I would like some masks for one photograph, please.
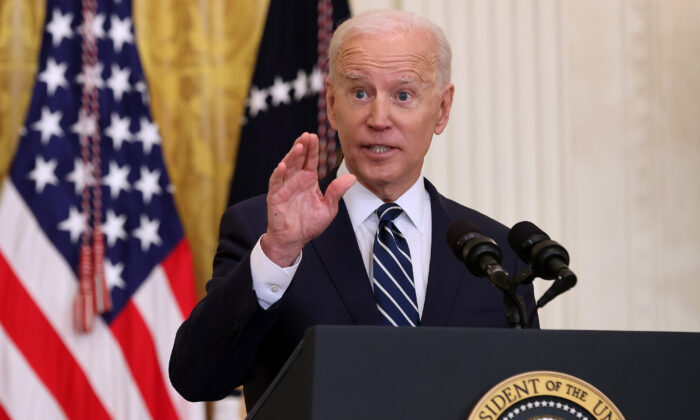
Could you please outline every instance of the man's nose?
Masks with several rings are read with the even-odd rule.
[[[371,102],[369,115],[367,121],[367,125],[376,130],[381,130],[389,128],[391,125],[390,110],[390,104],[387,97],[379,95]]]

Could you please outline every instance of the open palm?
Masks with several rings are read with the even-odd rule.
[[[319,143],[316,134],[303,133],[295,142],[291,150],[279,164],[271,176],[267,198],[268,216],[268,229],[261,242],[262,249],[269,259],[283,267],[290,266],[298,256],[305,244],[321,234],[336,216],[340,197],[355,183],[355,177],[349,174],[338,177],[329,185],[324,196],[319,187],[317,174]]]

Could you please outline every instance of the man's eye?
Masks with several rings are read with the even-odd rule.
[[[367,95],[365,91],[363,90],[356,90],[354,93],[355,97],[358,99],[362,99],[366,98]]]
[[[399,92],[397,96],[399,100],[400,101],[405,101],[409,100],[411,96],[408,92],[402,91],[403,92]]]

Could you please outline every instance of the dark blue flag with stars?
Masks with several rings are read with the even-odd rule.
[[[321,134],[324,124],[319,122],[319,93],[325,92],[325,78],[327,70],[319,66],[319,37],[329,36],[333,29],[350,16],[347,0],[270,0],[266,23],[260,46],[243,123],[229,199],[229,205],[262,193],[267,192],[269,178],[276,166],[290,149],[295,139],[305,131]],[[328,158],[331,168],[334,163],[334,152],[331,148]],[[329,133],[331,143],[335,141],[335,133]],[[322,157],[321,166],[327,160]],[[326,105],[321,105],[323,113]]]

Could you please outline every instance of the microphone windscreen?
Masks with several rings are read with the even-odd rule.
[[[458,219],[449,226],[446,233],[446,239],[448,244],[455,254],[455,255],[460,256],[462,251],[461,246],[462,244],[460,240],[462,238],[466,235],[481,232],[470,222],[463,219]]]
[[[532,246],[530,242],[534,236],[538,236],[544,239],[550,239],[542,230],[532,223],[528,221],[521,221],[512,227],[508,235],[508,241],[512,249],[523,259],[527,261],[529,258],[529,252]]]

